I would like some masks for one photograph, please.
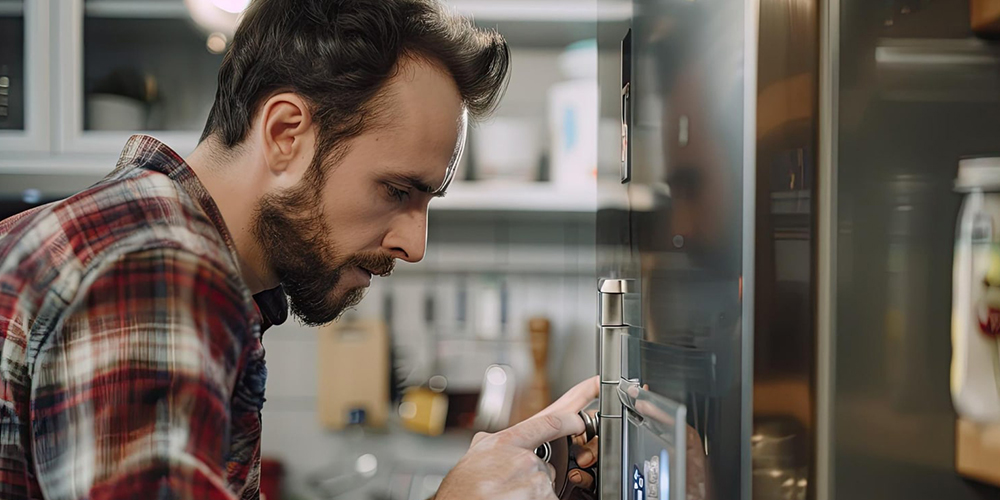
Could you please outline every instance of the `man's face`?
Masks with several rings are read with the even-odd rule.
[[[423,258],[426,242],[428,202],[446,187],[447,172],[456,165],[465,139],[466,113],[454,80],[437,65],[421,59],[402,60],[399,73],[389,81],[380,123],[347,142],[347,152],[340,158],[314,158],[312,168],[325,168],[327,172],[322,186],[310,186],[308,175],[293,189],[263,197],[255,214],[253,232],[264,258],[290,298],[292,312],[306,324],[319,325],[335,320],[343,311],[359,302],[373,275],[388,275],[396,258],[415,263]]]

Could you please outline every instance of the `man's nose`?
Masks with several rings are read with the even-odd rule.
[[[400,217],[386,236],[382,245],[387,248],[393,257],[408,262],[415,263],[422,260],[426,251],[427,228],[427,209]]]

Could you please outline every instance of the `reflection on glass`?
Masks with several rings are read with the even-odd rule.
[[[683,404],[688,451],[687,478],[694,472],[700,479],[687,481],[687,498],[739,498],[741,490],[742,395],[743,237],[743,58],[744,3],[737,0],[714,2],[671,2],[634,0],[629,81],[630,113],[626,113],[633,180],[622,189],[607,181],[599,187],[606,198],[621,199],[620,190],[625,189],[629,210],[604,204],[597,217],[601,272],[635,280],[640,285],[639,314],[626,320],[633,327],[625,368],[652,392]],[[617,51],[627,29],[610,22],[601,31],[601,49]],[[613,83],[609,69],[602,69],[602,100],[622,98],[606,89]],[[619,144],[601,142],[600,148],[619,148]]]
[[[642,388],[638,384],[622,381],[618,389],[622,401],[633,412],[627,419],[625,433],[626,473],[632,474],[624,486],[633,492],[630,498],[668,500],[705,500],[705,458],[695,431],[685,423],[687,408],[683,405]]]
[[[633,39],[630,81],[632,182],[628,186],[629,212],[605,206],[598,218],[603,272],[616,271],[641,283],[641,317],[627,347],[626,375],[648,385],[650,391],[685,404],[686,422],[707,471],[702,491],[688,487],[688,493],[713,498],[739,498],[751,485],[740,483],[752,472],[754,500],[807,497],[813,428],[811,372],[815,336],[812,312],[813,208],[817,71],[817,2],[794,0],[761,1],[759,13],[746,13],[743,1],[671,2],[635,0],[631,25]],[[744,30],[748,18],[759,21],[756,68],[746,68]],[[753,435],[745,435],[742,420],[752,403],[755,412]],[[755,190],[755,209],[746,211],[744,195],[748,181]],[[745,89],[752,84],[757,86],[757,102],[744,103]],[[745,105],[757,106],[756,124],[744,121]],[[747,265],[753,266],[753,289],[743,290]],[[742,363],[748,349],[753,349],[753,373]],[[745,292],[754,296],[753,311],[746,311]],[[746,451],[754,458],[750,471],[743,467]],[[601,45],[611,48],[614,36],[606,32]],[[743,230],[753,226],[755,238],[746,242]],[[742,398],[752,379],[754,400]],[[754,143],[747,144],[746,130],[755,130]],[[746,151],[756,151],[756,158],[746,159]],[[615,191],[614,185],[602,184],[604,191]],[[752,328],[754,340],[742,336]],[[603,100],[613,96],[602,88]],[[754,325],[743,324],[753,314]]]

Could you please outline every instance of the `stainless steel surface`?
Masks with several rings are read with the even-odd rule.
[[[620,279],[604,279],[599,283],[600,321],[599,356],[600,384],[598,428],[601,438],[598,442],[598,488],[599,496],[602,500],[619,499],[622,493],[622,467],[622,405],[617,392],[618,384],[622,377],[621,356],[622,337],[628,334],[628,329],[624,324],[624,296],[628,289],[628,282]]]
[[[599,422],[598,472],[597,483],[598,499],[603,500],[623,500],[622,479],[623,475],[622,460],[622,427],[623,421],[621,416],[614,417],[602,416]]]
[[[630,280],[606,278],[599,281],[599,292],[602,294],[624,294],[632,292],[632,288]],[[603,324],[615,325],[622,324],[620,323],[605,323]]]
[[[627,327],[615,327],[601,326],[600,331],[600,379],[602,386],[602,413],[608,414],[605,404],[613,404],[614,398],[603,398],[604,386],[609,385],[616,387],[622,376],[622,339],[628,332]]]
[[[793,10],[809,9],[810,1],[794,0],[747,0],[744,4],[743,57],[745,62],[743,70],[743,118],[742,241],[742,274],[740,278],[740,297],[742,304],[740,380],[741,395],[740,418],[740,487],[739,494],[741,499],[750,499],[752,495],[752,450],[748,436],[752,433],[755,417],[754,399],[757,363],[756,317],[757,279],[758,270],[755,262],[761,241],[770,239],[770,234],[758,234],[759,228],[755,221],[765,198],[761,198],[761,205],[756,202],[764,178],[760,177],[757,154],[762,133],[759,113],[765,112],[758,94],[758,80],[767,74],[763,69],[773,56],[767,49],[766,39],[776,33],[784,33],[778,38],[787,38],[788,47],[792,39],[789,27],[794,25],[794,21],[774,25],[766,6],[771,6],[779,21],[786,21],[785,17],[794,18]],[[741,293],[744,288],[756,291],[749,294]],[[762,23],[766,31],[758,31]],[[705,444],[706,455],[710,448]]]
[[[961,0],[719,0],[712,2],[631,0],[633,15],[627,22],[599,22],[599,47],[608,54],[622,50],[622,37],[632,30],[622,61],[601,57],[601,116],[625,122],[622,144],[600,143],[628,160],[632,181],[621,185],[619,164],[600,168],[598,227],[598,264],[601,275],[633,280],[638,296],[624,295],[622,320],[630,326],[622,361],[623,375],[683,404],[708,471],[703,491],[688,485],[688,494],[724,499],[777,496],[825,500],[836,498],[974,498],[998,493],[957,479],[953,469],[953,415],[948,394],[951,246],[958,199],[950,190],[958,157],[995,152],[1000,130],[1000,57],[995,46],[969,39],[968,3]],[[782,476],[781,484],[751,486],[751,471],[762,477]]]
[[[955,222],[961,196],[951,191],[958,161],[961,156],[995,153],[1000,135],[1000,100],[996,81],[1000,65],[993,46],[970,41],[969,2],[958,0],[906,2],[907,14],[899,10],[905,3],[840,0],[836,85],[834,147],[832,219],[837,225],[832,258],[832,331],[832,399],[827,407],[833,426],[824,442],[829,446],[831,499],[872,498],[899,500],[997,498],[1000,492],[962,480],[954,471],[954,416],[949,389],[952,261]]]
[[[628,292],[629,286],[628,281],[617,279],[606,279],[601,281],[599,286],[600,294],[600,325],[605,326],[621,326],[625,324],[624,319],[624,296]]]
[[[753,329],[752,273],[754,221],[753,202],[755,113],[749,98],[756,92],[756,49],[746,42],[756,38],[757,2],[740,0],[705,2],[634,0],[630,22],[599,22],[599,48],[610,55],[622,52],[622,40],[631,28],[631,44],[625,44],[625,60],[600,58],[602,116],[620,121],[625,116],[632,180],[623,186],[618,165],[600,167],[599,199],[628,201],[600,205],[598,215],[598,262],[601,275],[634,280],[638,297],[624,299],[624,319],[640,343],[630,344],[625,365],[650,391],[688,406],[686,417],[697,456],[713,474],[701,476],[700,484],[687,483],[688,498],[740,498],[749,494],[749,392],[752,346],[744,336]],[[616,157],[621,155],[621,144],[601,143],[598,148],[612,148]],[[631,109],[621,109],[625,84]]]
[[[836,194],[838,127],[840,16],[841,0],[828,0],[820,7],[819,106],[818,139],[817,211],[816,336],[816,430],[813,499],[818,500],[830,500],[836,497],[831,483],[834,476],[834,441],[833,424],[835,385],[835,366],[836,352],[834,346],[836,295],[835,279],[837,266],[836,251],[838,244],[838,223]]]
[[[816,169],[818,127],[819,47],[819,1],[761,0],[759,19],[755,145],[756,171],[754,212],[756,221],[754,284],[744,282],[744,289],[752,288],[755,316],[753,327],[753,417],[751,435],[752,498],[756,500],[813,498],[810,489],[814,473],[815,409],[816,396],[814,386],[816,339],[814,304],[815,299]]]

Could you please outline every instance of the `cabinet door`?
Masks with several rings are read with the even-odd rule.
[[[68,36],[61,48],[61,55],[71,64],[65,64],[68,73],[62,79],[61,134],[63,150],[73,152],[116,153],[132,133],[142,132],[156,136],[184,155],[193,149],[204,126],[216,92],[218,71],[226,45],[226,35],[209,33],[193,21],[186,2],[182,0],[76,0],[60,4],[60,22]]]
[[[48,91],[49,11],[49,0],[0,0],[0,151],[7,153],[46,150],[48,143]]]

